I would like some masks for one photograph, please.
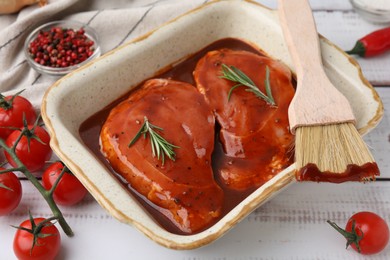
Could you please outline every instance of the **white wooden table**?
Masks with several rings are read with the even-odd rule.
[[[348,183],[339,185],[310,183],[294,184],[250,215],[226,235],[210,245],[195,250],[185,251],[174,251],[160,246],[148,239],[134,228],[121,223],[105,212],[91,196],[75,207],[63,208],[64,215],[75,233],[75,237],[69,238],[62,233],[62,247],[59,259],[83,260],[88,259],[163,259],[200,260],[235,259],[240,260],[275,259],[367,259],[350,249],[345,250],[345,240],[325,222],[329,219],[343,226],[351,215],[358,211],[373,211],[380,215],[390,223],[390,167],[389,163],[390,151],[390,116],[387,111],[390,107],[390,52],[382,57],[368,60],[358,59],[363,69],[364,74],[376,88],[384,103],[386,112],[379,126],[365,137],[377,160],[382,173],[382,179],[370,184]],[[357,39],[370,32],[383,26],[370,24],[363,20],[355,13],[347,0],[312,0],[311,3],[319,32],[343,49],[350,49]],[[32,209],[35,216],[49,216],[50,212],[43,200],[28,181],[23,181],[24,195],[20,206],[11,214],[0,218],[0,259],[13,259],[12,242],[15,229],[9,225],[16,225],[26,218],[27,209]],[[370,257],[369,259],[390,259],[390,246],[381,253]],[[271,7],[276,7],[275,1],[271,0],[258,1]],[[116,2],[116,7],[127,4],[125,0]],[[103,5],[109,6],[109,1]]]

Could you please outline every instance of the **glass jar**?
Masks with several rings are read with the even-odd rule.
[[[350,1],[352,5],[355,9],[358,14],[364,19],[370,22],[377,23],[390,23],[390,0],[350,0]]]

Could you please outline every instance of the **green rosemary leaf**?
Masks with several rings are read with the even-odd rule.
[[[157,129],[163,131],[163,128],[157,126],[152,124],[149,122],[149,126],[150,125],[152,129]]]
[[[144,121],[144,122],[140,129],[128,145],[128,147],[132,146],[139,138],[142,134],[144,134],[144,138],[146,138],[146,132],[144,132],[144,128],[145,128],[146,121]]]
[[[257,88],[255,84],[247,75],[237,68],[233,66],[231,66],[233,71],[235,72],[238,77],[238,81],[239,80],[243,82],[243,85],[252,87]]]
[[[228,101],[230,101],[230,98],[233,91],[238,87],[242,86],[242,84],[237,84],[235,85],[229,90],[228,95]]]
[[[157,136],[154,131],[151,130],[150,133],[151,141],[153,142],[154,146],[157,156],[158,159],[160,159],[162,155],[161,150],[163,149],[160,149],[161,144],[158,138],[158,134]]]
[[[274,105],[275,103],[272,93],[270,83],[270,78],[269,80],[270,75],[270,71],[268,66],[266,66],[266,72],[265,87],[266,93],[269,98],[274,101]]]
[[[230,100],[231,95],[234,90],[240,86],[244,86],[247,87],[246,91],[251,92],[257,96],[257,97],[262,99],[274,107],[276,104],[272,95],[269,77],[270,72],[268,66],[266,66],[266,75],[265,84],[266,94],[264,94],[246,74],[239,69],[234,66],[229,66],[225,64],[222,64],[222,75],[219,77],[233,82],[237,84],[232,87],[229,91],[228,96],[228,100]]]
[[[132,146],[139,138],[143,133],[145,138],[148,133],[151,141],[151,145],[152,153],[153,157],[157,157],[157,159],[162,161],[163,166],[165,162],[165,155],[174,162],[176,154],[173,149],[181,147],[174,145],[170,143],[160,135],[157,131],[163,131],[163,128],[154,125],[149,122],[146,116],[144,118],[144,122],[139,130],[129,144],[128,147]]]
[[[157,154],[157,158],[160,159],[160,154],[158,148],[157,150],[158,144],[156,142],[155,138],[151,137],[153,136],[153,131],[151,130],[149,131],[151,142],[152,154],[154,158]]]

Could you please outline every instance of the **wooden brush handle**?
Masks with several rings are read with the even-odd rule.
[[[296,69],[297,81],[297,90],[289,108],[289,119],[292,132],[294,132],[296,127],[307,125],[321,125],[346,122],[354,122],[355,120],[352,110],[348,101],[333,85],[328,78],[324,70],[322,62],[319,39],[311,9],[307,0],[279,0],[278,4],[280,21],[289,51]]]
[[[305,70],[316,67],[316,70],[320,70],[319,66],[322,66],[322,62],[320,50],[320,46],[314,20],[311,9],[307,0],[279,0],[278,4],[279,10],[279,16],[285,39],[289,49],[291,57],[295,66],[297,76],[301,77],[305,72]]]

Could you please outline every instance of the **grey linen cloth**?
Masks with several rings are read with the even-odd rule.
[[[33,104],[37,111],[39,111],[43,96],[47,88],[60,78],[41,74],[32,69],[26,60],[23,50],[24,42],[29,33],[42,24],[47,22],[59,20],[73,20],[88,24],[96,30],[99,37],[99,43],[103,54],[119,46],[160,26],[166,22],[182,14],[207,2],[207,0],[121,0],[114,1],[91,0],[49,0],[48,5],[41,7],[34,5],[25,8],[15,14],[5,15],[0,15],[0,92],[4,95],[12,94],[24,89],[22,96],[27,97]]]

